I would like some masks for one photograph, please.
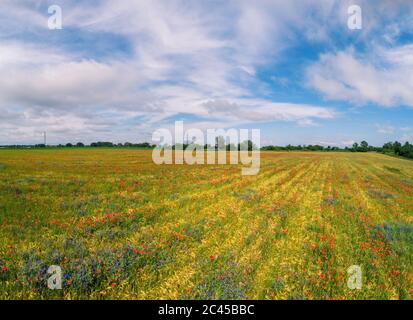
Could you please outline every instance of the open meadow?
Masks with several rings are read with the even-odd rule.
[[[374,153],[261,152],[261,171],[255,176],[241,176],[240,165],[154,165],[150,151],[127,149],[74,149],[21,150],[0,150],[0,299],[315,299],[411,299],[413,295],[413,162]],[[61,266],[63,279],[62,290],[51,290],[47,288],[48,268],[52,265]],[[354,265],[360,266],[362,271],[362,288],[353,290],[348,287],[348,268]]]

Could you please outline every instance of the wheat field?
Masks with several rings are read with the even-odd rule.
[[[413,293],[413,162],[374,153],[261,152],[261,171],[255,176],[242,176],[238,165],[155,165],[151,159],[151,151],[127,149],[0,150],[0,299],[412,299]],[[62,290],[51,290],[47,287],[48,267],[58,265],[62,272]],[[348,285],[348,268],[355,265],[360,266],[362,273],[362,288],[353,290]]]

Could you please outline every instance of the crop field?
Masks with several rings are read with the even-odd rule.
[[[261,152],[261,171],[255,176],[241,176],[240,165],[154,165],[150,152],[130,149],[74,149],[59,150],[0,150],[0,299],[413,299],[413,162],[374,153]],[[50,265],[60,266],[62,273],[62,290],[50,290],[47,285]],[[362,285],[361,289],[350,289],[348,269],[354,265],[362,267]]]

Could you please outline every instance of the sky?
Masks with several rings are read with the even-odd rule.
[[[43,143],[42,132],[46,131],[49,144],[102,141],[125,142],[150,142],[154,131],[161,128],[172,128],[175,121],[183,120],[186,128],[212,129],[244,128],[261,130],[261,145],[317,144],[343,147],[365,139],[372,145],[381,145],[388,141],[413,141],[413,2],[408,0],[319,0],[315,1],[299,0],[221,0],[198,1],[194,0],[122,0],[63,0],[0,0],[0,145]],[[361,7],[362,29],[348,29],[348,9],[352,4]],[[51,16],[47,8],[57,4],[62,10],[62,29],[50,29],[48,23]]]

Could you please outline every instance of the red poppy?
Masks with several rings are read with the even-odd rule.
[[[209,257],[211,261],[212,261],[216,258],[212,255]]]

